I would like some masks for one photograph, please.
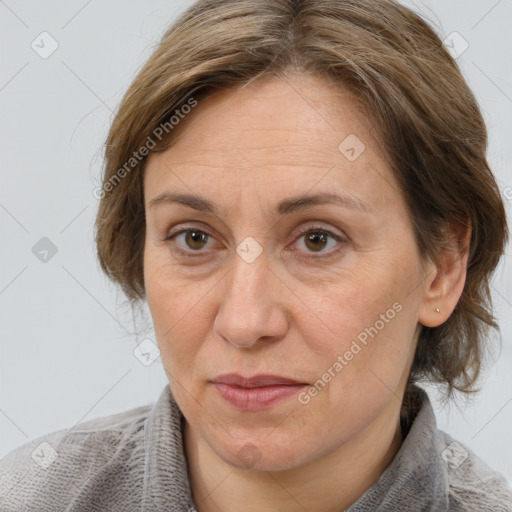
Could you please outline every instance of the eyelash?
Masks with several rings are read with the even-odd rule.
[[[305,235],[314,233],[318,234],[318,233],[326,235],[330,237],[341,244],[341,246],[347,243],[346,239],[321,226],[309,226],[308,228],[301,231],[297,236],[297,241]],[[214,237],[207,232],[194,227],[186,227],[168,236],[164,241],[169,243],[179,235],[193,231],[206,235],[212,238]],[[305,256],[306,259],[315,259],[334,256],[336,254],[342,249],[339,245],[338,248],[330,250],[329,252],[319,252],[317,256]],[[188,251],[182,248],[178,244],[179,250],[184,256],[193,258],[196,257],[202,257],[204,251]]]

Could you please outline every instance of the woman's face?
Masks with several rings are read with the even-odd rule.
[[[147,229],[144,254],[145,288],[163,364],[174,396],[192,428],[222,460],[242,468],[250,458],[256,469],[273,470],[292,468],[322,457],[375,427],[396,418],[415,347],[420,309],[424,300],[426,276],[416,248],[411,221],[394,178],[352,97],[314,77],[297,76],[286,79],[272,78],[201,100],[179,127],[182,135],[171,149],[149,157],[144,178]],[[250,390],[211,382],[226,373],[249,377],[266,373],[291,379],[301,384]],[[161,194],[195,196],[186,205]],[[320,196],[320,201],[296,200],[308,196]],[[337,195],[343,199],[327,202],[321,198]]]

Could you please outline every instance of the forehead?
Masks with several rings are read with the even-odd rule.
[[[177,138],[168,151],[150,156],[146,168],[144,185],[148,200],[165,186],[216,189],[230,187],[232,192],[243,187],[252,187],[269,196],[282,195],[283,189],[287,192],[303,192],[314,187],[343,189],[347,193],[366,197],[368,201],[387,200],[396,195],[398,189],[370,122],[362,113],[359,103],[349,91],[317,77],[299,75],[285,78],[272,77],[252,83],[246,87],[233,87],[199,100],[194,110],[180,122],[174,134]]]
[[[299,144],[302,149],[320,157],[332,158],[339,155],[338,145],[350,132],[374,147],[378,142],[371,123],[366,118],[356,97],[347,89],[319,77],[307,75],[295,75],[288,77],[265,77],[244,86],[233,86],[206,96],[198,101],[198,105],[172,130],[176,139],[175,146],[179,145],[184,151],[201,149],[233,154],[237,154],[237,150],[252,152],[270,150],[274,147],[290,148],[294,144]]]

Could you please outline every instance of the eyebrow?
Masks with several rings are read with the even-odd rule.
[[[314,206],[325,204],[333,204],[347,208],[359,210],[363,211],[367,213],[372,213],[370,206],[362,200],[352,196],[325,192],[311,195],[305,195],[293,197],[284,200],[279,203],[276,208],[276,213],[282,216],[307,209]],[[195,209],[195,210],[220,216],[220,209],[216,204],[208,200],[197,195],[191,194],[175,193],[165,192],[152,199],[149,203],[149,209],[161,204],[168,204],[177,203]]]

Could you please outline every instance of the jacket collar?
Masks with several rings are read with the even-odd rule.
[[[412,424],[397,454],[376,483],[365,492],[346,512],[366,512],[370,511],[391,512],[398,510],[406,510],[410,512],[431,511],[439,512],[448,511],[449,505],[449,495],[448,468],[443,459],[441,453],[446,447],[442,437],[442,433],[438,430],[434,411],[427,393],[415,385],[416,407],[413,416]]]
[[[144,424],[145,463],[142,502],[142,512],[165,512],[170,510],[178,512],[195,512],[188,480],[188,472],[183,443],[183,415],[176,402],[167,384],[152,408],[149,415]]]

